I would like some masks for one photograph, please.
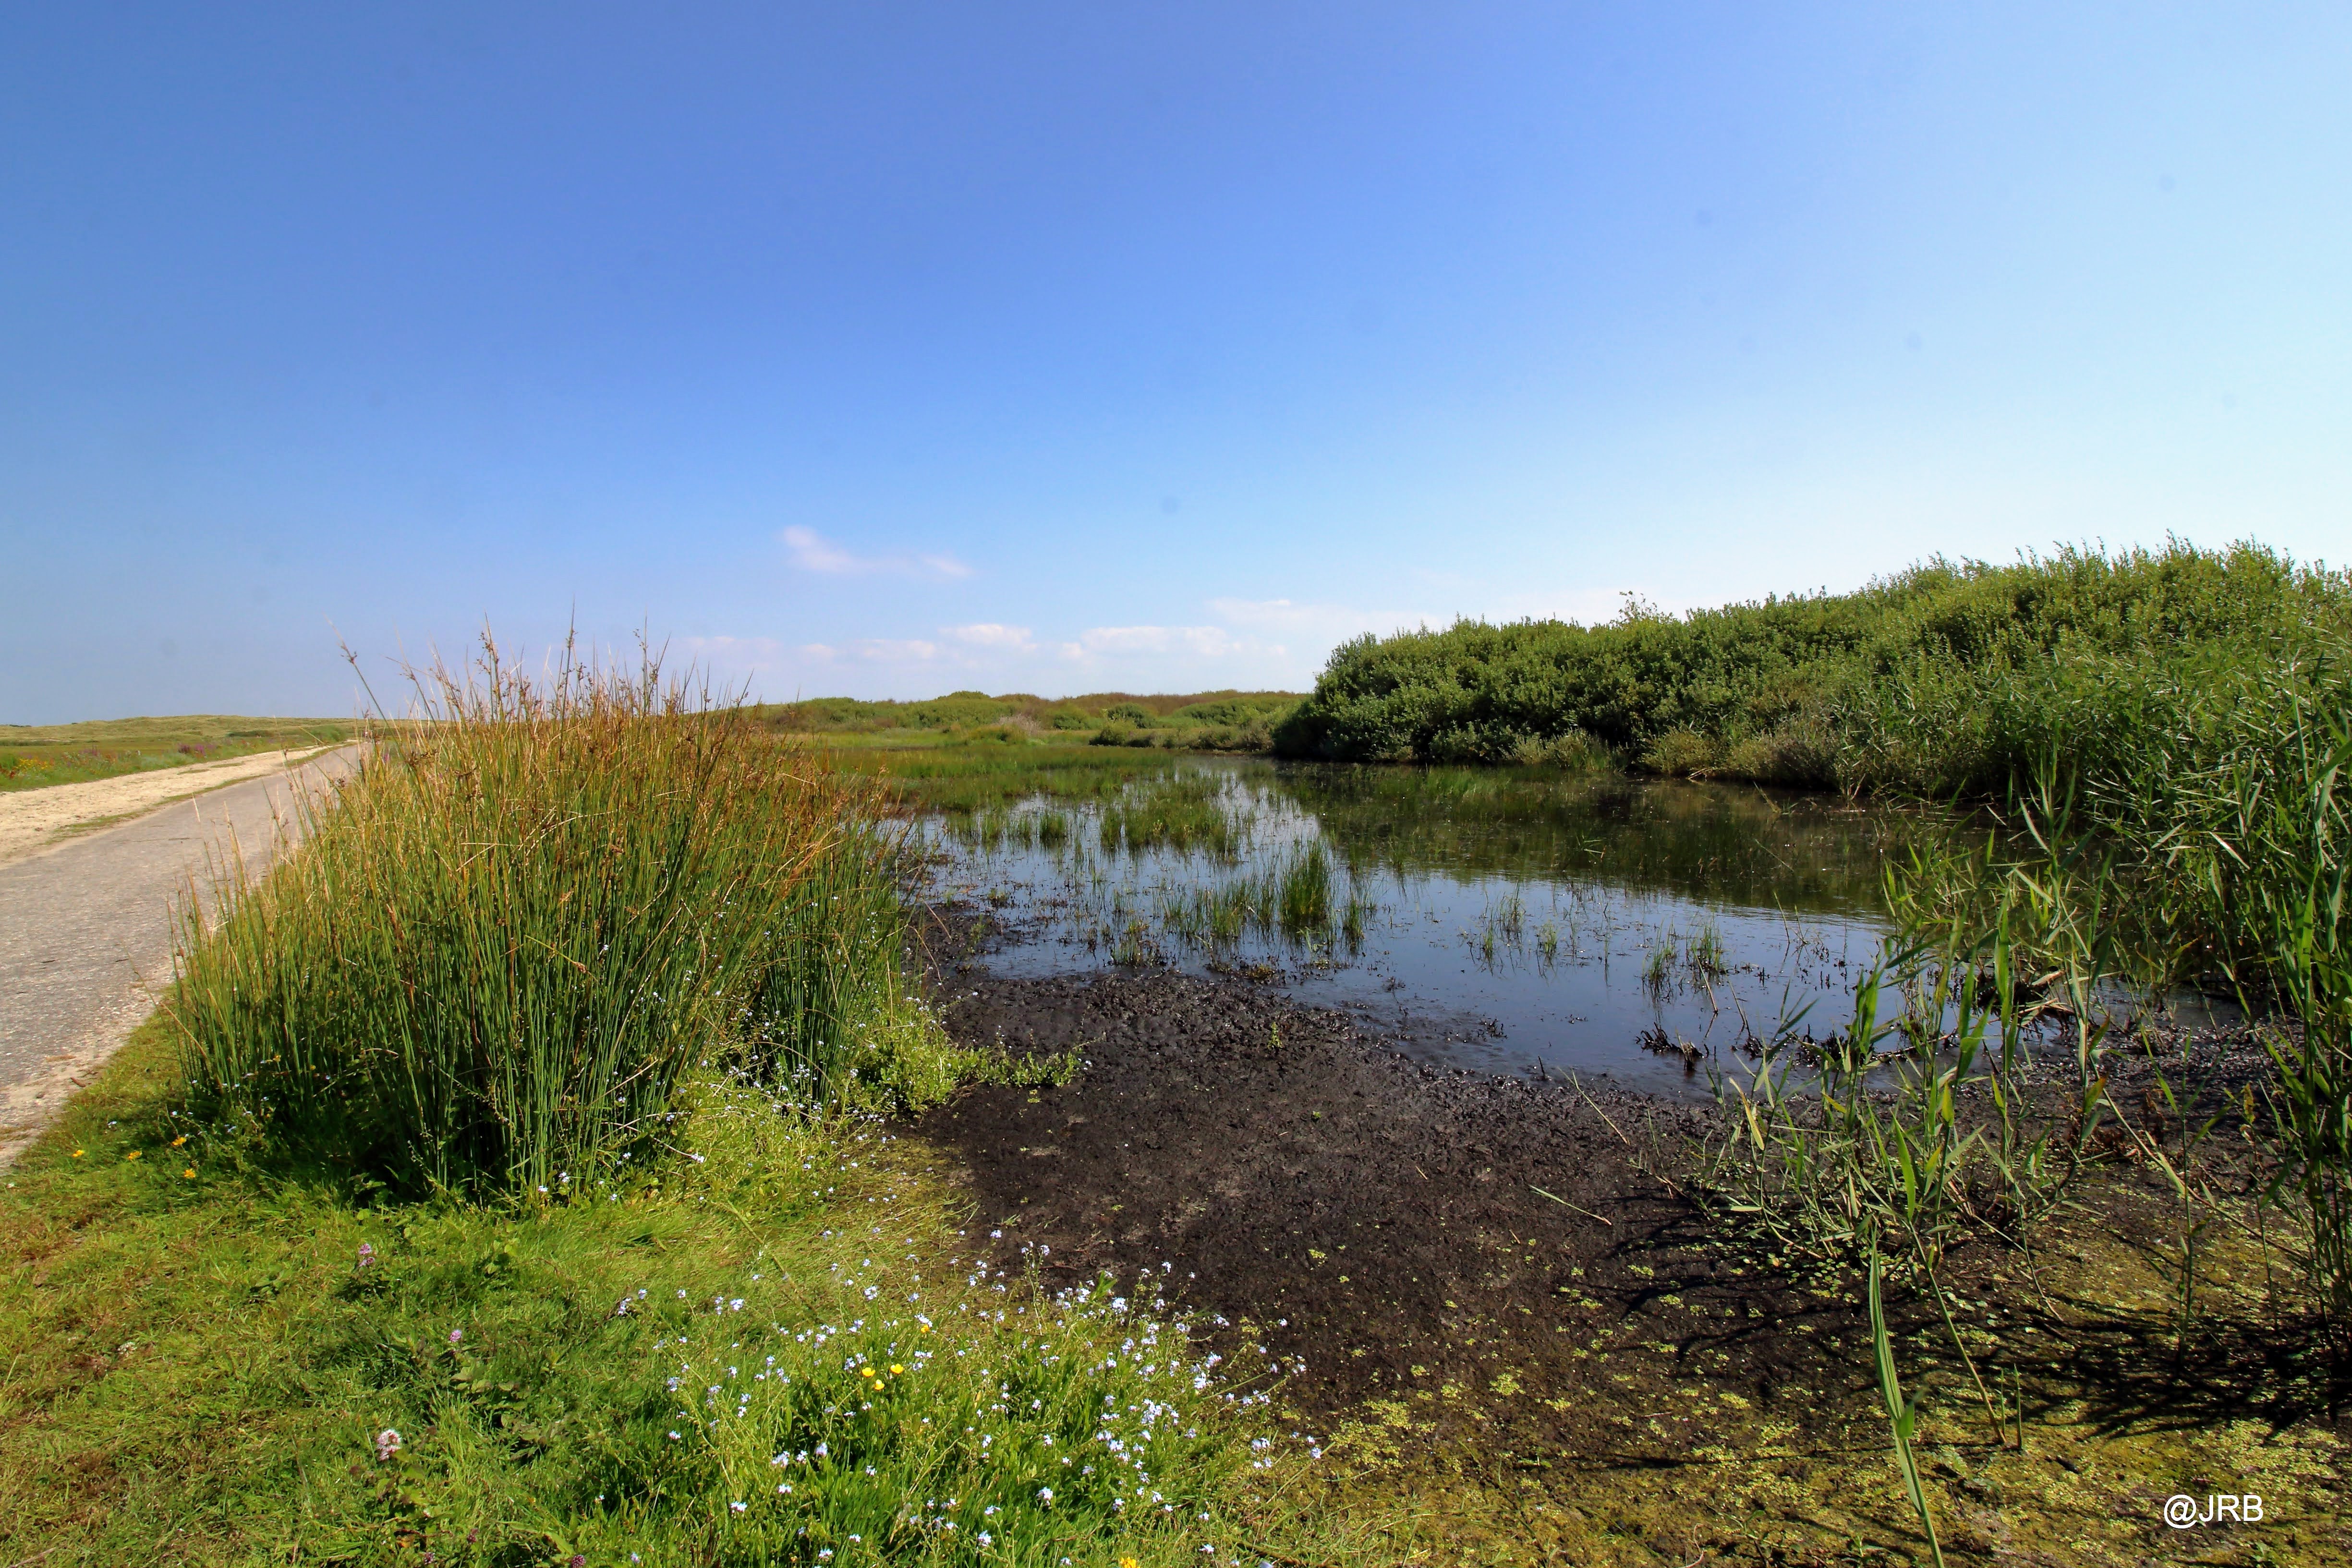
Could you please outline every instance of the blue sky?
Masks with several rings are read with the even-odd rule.
[[[2263,539],[2308,559],[2352,557],[2352,19],[2345,6],[1294,5],[14,6],[0,26],[0,721],[185,711],[347,713],[354,699],[338,634],[368,658],[461,648],[482,622],[530,650],[570,625],[609,643],[639,629],[768,696],[1305,685],[1339,638],[1455,615],[1606,617],[1627,591],[1671,608],[1862,581],[1937,552],[1999,559],[2061,542]]]

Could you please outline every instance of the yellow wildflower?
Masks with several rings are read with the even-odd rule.
[[[184,1170],[184,1176],[185,1178],[192,1179],[195,1178],[197,1172],[192,1167]]]
[[[133,1150],[125,1156],[126,1160],[135,1160],[141,1157],[141,1151]]]

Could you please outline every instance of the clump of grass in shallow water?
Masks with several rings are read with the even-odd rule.
[[[1195,886],[1160,902],[1159,914],[1162,926],[1171,936],[1201,948],[1214,950],[1231,946],[1251,932],[1304,946],[1340,939],[1357,945],[1378,905],[1336,866],[1331,852],[1319,839],[1294,846],[1253,870],[1208,886]]]
[[[403,1191],[532,1192],[642,1146],[661,1124],[684,1064],[713,1041],[752,1040],[780,1058],[819,1103],[918,1088],[944,1092],[948,1047],[919,1016],[897,1006],[898,934],[887,839],[875,830],[870,789],[762,737],[741,710],[697,699],[649,660],[627,675],[567,656],[542,685],[522,675],[487,641],[471,676],[411,672],[423,720],[379,725],[375,753],[331,800],[314,808],[306,848],[251,885],[231,868],[228,909],[213,934],[188,915],[171,1013],[184,1041],[189,1095],[198,1113]]]

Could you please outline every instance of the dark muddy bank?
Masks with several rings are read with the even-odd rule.
[[[1726,1421],[1842,1427],[1857,1387],[1852,1307],[1793,1279],[1746,1267],[1706,1243],[1679,1176],[1703,1113],[1611,1087],[1499,1079],[1419,1064],[1360,1032],[1353,1020],[1248,985],[1161,974],[1019,980],[964,974],[943,999],[953,1033],[1024,1053],[1080,1051],[1087,1068],[1064,1088],[979,1090],[924,1119],[921,1134],[961,1156],[1005,1257],[1033,1247],[1048,1285],[1169,1265],[1181,1300],[1251,1326],[1234,1341],[1306,1364],[1286,1386],[1302,1415],[1328,1418],[1381,1401],[1402,1401],[1417,1423],[1470,1431],[1530,1458],[1546,1450],[1666,1458],[1723,1441]]]
[[[1715,1110],[1599,1079],[1570,1082],[1494,1077],[1427,1062],[1430,1041],[1390,1037],[1362,1015],[1303,1007],[1275,984],[1157,970],[1021,979],[990,975],[965,930],[933,978],[944,1019],[960,1040],[1025,1054],[1077,1051],[1086,1067],[1062,1087],[979,1087],[923,1118],[917,1131],[960,1165],[998,1263],[1058,1289],[1105,1270],[1164,1278],[1183,1308],[1213,1317],[1209,1345],[1245,1369],[1272,1361],[1286,1425],[1339,1446],[1330,1506],[1389,1508],[1404,1487],[1438,1518],[1475,1512],[1496,1561],[1836,1563],[1924,1549],[1891,1466],[1858,1278],[1783,1256],[1695,1201],[1688,1178]],[[1973,1242],[1947,1262],[1978,1369],[2032,1434],[2021,1448],[1996,1433],[1933,1305],[1895,1293],[1890,1303],[1906,1389],[1933,1412],[1926,1462],[1948,1560],[2106,1563],[2170,1549],[2157,1509],[2171,1491],[2272,1489],[2283,1500],[2263,1540],[2294,1563],[2352,1547],[2335,1457],[2347,1436],[2294,1319],[2264,1309],[2268,1265],[2209,1235],[2194,1333],[2179,1334],[2179,1220],[2158,1168],[2122,1145],[2105,1146],[2033,1255]],[[2183,1129],[2239,1103],[2260,1053],[2249,1036],[2165,1040],[2161,1063],[2116,1054],[2109,1082],[2177,1162]],[[2200,1180],[2242,1185],[2226,1120],[2202,1146]],[[2070,1077],[2053,1060],[2047,1092],[2055,1111]],[[1432,1560],[1469,1560],[1453,1541]],[[2159,1069],[2179,1101],[2153,1093]]]

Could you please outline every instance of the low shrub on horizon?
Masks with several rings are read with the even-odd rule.
[[[1225,691],[1190,695],[1099,693],[1051,699],[1019,693],[992,696],[971,690],[918,702],[816,698],[752,709],[756,721],[772,732],[791,735],[889,736],[901,735],[969,738],[1009,726],[1034,738],[1055,733],[1091,734],[1108,725],[1170,732],[1153,744],[1232,750],[1265,750],[1270,744],[1271,727],[1301,700],[1296,693]]]

